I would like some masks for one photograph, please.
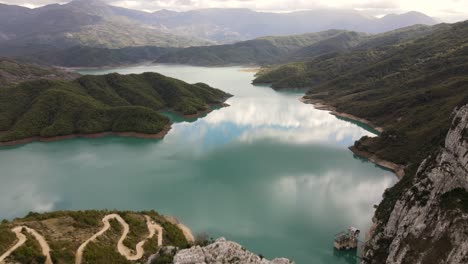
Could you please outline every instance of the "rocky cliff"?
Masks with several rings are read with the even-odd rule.
[[[175,255],[173,263],[176,264],[221,264],[225,263],[240,264],[294,264],[294,262],[283,258],[270,261],[248,251],[240,245],[234,242],[228,241],[224,238],[220,238],[213,243],[205,247],[196,246],[189,249],[181,250]]]
[[[468,105],[455,111],[453,121],[443,146],[438,153],[424,160],[411,181],[410,187],[405,189],[398,198],[388,218],[380,220],[377,214],[374,220],[376,229],[364,250],[362,263],[368,264],[395,263],[427,264],[432,263],[468,263],[468,123]]]

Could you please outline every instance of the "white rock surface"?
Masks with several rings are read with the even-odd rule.
[[[366,259],[361,263],[396,264],[410,263],[414,264],[437,263],[464,264],[468,263],[468,215],[460,210],[444,210],[439,203],[443,194],[457,188],[468,190],[468,104],[457,111],[445,141],[445,147],[441,149],[435,159],[428,159],[421,164],[413,182],[413,186],[403,194],[396,203],[388,221],[384,225],[383,230],[376,232],[366,247],[364,255]],[[380,253],[386,251],[387,255]]]
[[[259,256],[248,251],[240,245],[234,242],[228,241],[224,238],[220,238],[213,243],[205,247],[196,246],[189,249],[179,251],[174,258],[174,264],[293,264],[295,263],[287,259],[281,258],[270,261],[259,257]]]

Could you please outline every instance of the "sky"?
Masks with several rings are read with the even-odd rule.
[[[178,11],[183,11],[202,8],[248,8],[259,11],[284,12],[304,10],[330,8],[347,9],[354,9],[365,12],[366,14],[376,16],[381,16],[392,13],[401,13],[411,11],[419,11],[445,22],[454,22],[464,20],[468,20],[468,0],[102,0],[109,4],[129,8],[147,11],[154,11],[162,9],[168,9]],[[54,3],[65,3],[71,0],[0,0],[0,3],[12,4],[26,6],[32,8]]]

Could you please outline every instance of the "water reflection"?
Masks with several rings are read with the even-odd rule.
[[[193,83],[203,81],[236,95],[227,102],[231,107],[219,109],[198,120],[179,119],[164,140],[152,140],[121,138],[79,139],[49,143],[36,143],[0,150],[0,181],[0,218],[9,218],[22,215],[29,211],[44,211],[64,209],[119,209],[132,210],[155,209],[163,213],[177,216],[197,232],[207,232],[215,236],[225,236],[240,242],[253,251],[269,257],[285,256],[294,259],[298,264],[319,263],[354,263],[351,257],[333,252],[331,244],[334,234],[352,224],[364,230],[369,226],[374,204],[378,203],[384,190],[394,184],[395,178],[392,174],[366,162],[355,159],[346,147],[362,136],[372,134],[354,124],[340,120],[324,111],[319,111],[299,102],[297,93],[278,93],[266,87],[251,86],[252,73],[241,72],[236,68],[203,68],[180,66],[150,66],[118,69],[124,73],[155,71]]]

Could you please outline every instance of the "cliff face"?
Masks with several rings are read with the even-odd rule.
[[[174,258],[174,264],[218,264],[222,263],[255,264],[294,264],[294,262],[283,258],[270,261],[260,257],[259,256],[248,251],[240,245],[234,242],[228,241],[224,238],[220,238],[213,243],[205,247],[196,246],[189,249],[182,250],[177,253]]]
[[[468,263],[468,124],[468,104],[454,112],[455,116],[445,141],[445,146],[433,157],[427,158],[420,166],[412,182],[412,187],[405,191],[396,203],[387,222],[380,219],[374,219],[377,228],[364,250],[364,259],[361,263],[409,263],[413,264],[444,263]]]

